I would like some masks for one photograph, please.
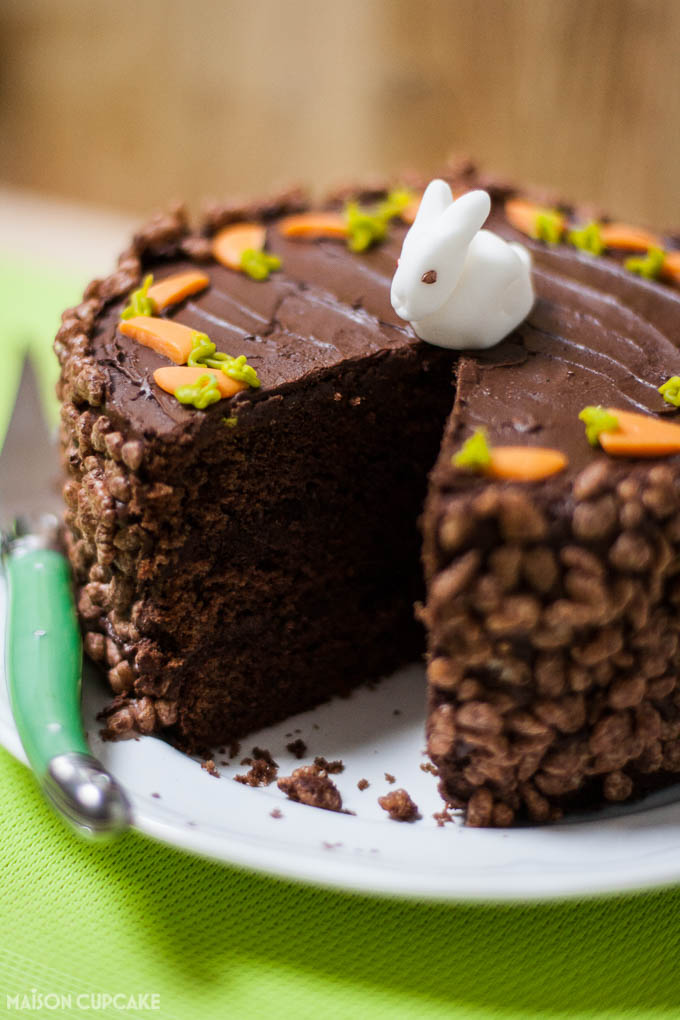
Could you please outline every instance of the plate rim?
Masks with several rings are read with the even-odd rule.
[[[444,903],[495,904],[554,903],[581,899],[606,898],[670,887],[680,882],[680,858],[676,865],[659,869],[646,877],[621,867],[604,882],[601,875],[581,875],[576,882],[570,872],[550,877],[567,884],[554,892],[530,884],[520,875],[515,891],[494,885],[492,890],[472,885],[467,889],[459,887],[442,888],[440,871],[435,879],[429,879],[427,871],[420,873],[421,882],[414,881],[413,873],[409,872],[407,885],[403,885],[404,873],[398,868],[377,869],[357,860],[353,864],[350,879],[346,869],[339,869],[330,851],[328,857],[282,854],[273,846],[254,848],[233,835],[222,835],[218,841],[197,824],[195,828],[174,826],[146,810],[146,799],[133,791],[128,791],[133,815],[131,829],[164,845],[200,858],[279,880],[300,882],[305,885],[355,895],[367,895],[381,898]],[[16,760],[28,768],[28,764],[17,734],[0,713],[0,744]],[[488,885],[489,876],[482,866],[477,874]],[[305,810],[303,805],[291,805]]]
[[[675,845],[660,849],[662,859],[643,872],[639,856],[620,860],[606,870],[581,871],[558,864],[538,874],[530,869],[513,871],[506,861],[496,865],[465,866],[461,874],[456,874],[456,858],[452,853],[450,870],[438,867],[415,870],[406,863],[393,862],[350,849],[351,838],[339,853],[330,848],[320,853],[318,845],[298,844],[292,849],[256,834],[250,842],[238,830],[214,830],[204,823],[191,824],[182,818],[175,825],[165,810],[172,801],[158,802],[128,786],[127,791],[132,807],[132,829],[160,843],[205,859],[269,877],[351,894],[445,903],[501,904],[551,902],[608,897],[668,887],[680,883],[680,858]],[[0,743],[11,756],[28,767],[6,695],[5,655],[0,653]],[[4,644],[4,580],[0,571],[0,645]],[[473,831],[457,826],[447,826],[442,838],[465,838],[465,833]],[[680,846],[680,821],[662,819],[662,823],[676,836],[674,843]],[[285,801],[291,816],[309,810],[308,806]],[[573,822],[593,826],[608,819],[595,816]],[[333,814],[335,826],[351,825],[351,817]],[[490,830],[496,838],[512,839],[513,830]],[[563,826],[540,826],[535,831],[548,832]],[[140,737],[149,740],[168,746],[154,737]],[[372,820],[364,817],[361,821],[366,825]]]

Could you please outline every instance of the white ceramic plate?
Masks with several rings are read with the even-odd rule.
[[[436,899],[464,900],[535,899],[609,893],[680,881],[680,787],[655,795],[627,810],[611,809],[599,817],[553,826],[498,830],[465,829],[458,820],[439,828],[432,814],[442,809],[433,776],[423,771],[423,670],[414,665],[372,689],[359,689],[350,699],[338,699],[243,740],[241,753],[229,765],[225,754],[214,755],[221,778],[210,776],[198,763],[153,737],[103,743],[95,716],[109,696],[95,671],[88,671],[84,683],[85,726],[92,749],[128,791],[137,828],[160,841],[219,860],[281,876],[357,891]],[[343,760],[346,769],[334,778],[352,815],[333,813],[290,802],[276,787],[250,788],[233,781],[232,776],[248,769],[238,763],[256,745],[270,750],[283,775],[317,755]],[[398,786],[405,787],[419,806],[423,818],[411,824],[392,822],[377,804],[378,796]],[[0,681],[0,742],[17,758],[25,760],[12,720],[3,677]],[[302,763],[286,751],[286,744],[300,736],[309,749]],[[361,793],[356,784],[365,777],[371,785]],[[0,584],[0,621],[4,619],[3,592]],[[394,786],[385,779],[385,771],[396,777]],[[276,808],[284,817],[271,817]]]

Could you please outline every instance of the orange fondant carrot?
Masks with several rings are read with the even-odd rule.
[[[656,235],[645,229],[624,223],[614,222],[600,225],[601,240],[606,248],[625,251],[638,252],[645,252],[652,247],[663,247],[661,239]]]
[[[192,350],[192,339],[195,331],[189,327],[167,319],[145,316],[136,316],[129,319],[121,321],[118,327],[121,333],[154,350],[179,365],[185,364]]]
[[[230,378],[221,371],[204,367],[174,366],[169,366],[156,369],[153,374],[154,381],[163,390],[174,395],[177,389],[183,386],[194,385],[200,377],[209,374],[213,375],[222,398],[230,397],[242,390],[247,388],[247,384]]]
[[[672,251],[666,253],[664,259],[661,271],[661,277],[680,285],[680,251]]]
[[[289,216],[279,221],[279,231],[286,237],[299,239],[346,238],[348,234],[348,225],[345,216],[339,212],[306,212]]]
[[[566,218],[559,210],[545,208],[535,203],[522,198],[513,198],[505,201],[505,214],[508,221],[513,227],[528,236],[555,244],[562,239],[566,226]]]
[[[484,473],[497,479],[521,481],[536,481],[547,477],[564,469],[568,462],[567,457],[559,450],[541,447],[511,446],[492,446],[490,450],[490,462]]]
[[[533,203],[521,198],[509,199],[505,202],[505,211],[506,217],[511,225],[521,232],[528,235],[532,235],[534,228],[538,207]]]
[[[150,287],[147,293],[147,297],[152,300],[154,308],[159,311],[170,305],[178,303],[186,298],[203,290],[210,285],[210,278],[205,274],[196,270],[189,271],[172,275],[161,280]]]
[[[665,456],[680,453],[680,425],[669,422],[647,415],[607,408],[606,411],[618,420],[618,428],[611,431],[601,431],[598,438],[603,449],[612,456],[649,457]]]
[[[218,231],[213,240],[213,254],[216,260],[228,268],[239,271],[242,267],[241,260],[244,252],[248,250],[261,251],[264,247],[266,236],[266,229],[262,224],[247,222],[242,222],[229,225]]]

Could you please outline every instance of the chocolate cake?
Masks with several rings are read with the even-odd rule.
[[[507,219],[505,203],[514,189],[480,179],[468,163],[445,175],[456,190],[486,185],[492,197],[491,229],[532,249],[537,302],[526,323],[490,351],[461,355],[424,343],[392,310],[388,290],[408,225],[393,215],[386,230],[350,249],[340,237],[288,234],[281,224],[310,206],[298,192],[259,205],[215,207],[195,234],[179,207],[157,218],[137,235],[114,275],[90,285],[80,306],[65,313],[55,346],[60,359],[66,505],[65,532],[88,654],[106,666],[114,697],[105,717],[109,735],[158,732],[189,751],[222,744],[389,672],[423,653],[424,639],[412,605],[424,598],[419,615],[428,628],[429,746],[446,802],[466,808],[468,824],[487,825],[556,818],[566,808],[629,798],[680,773],[680,692],[677,687],[680,518],[678,457],[613,459],[587,443],[578,415],[586,404],[674,416],[657,387],[679,371],[680,294],[670,284],[638,277],[609,252],[596,256],[571,244],[527,238]],[[237,392],[208,390],[195,371],[184,403],[156,383],[170,348],[144,346],[135,330],[148,273],[156,284],[199,267],[209,280],[203,289],[161,309],[157,316],[209,336],[220,357],[246,358],[254,377],[236,364]],[[452,464],[453,456],[480,425],[494,444],[554,447],[569,458],[565,470],[535,482],[500,480]],[[221,234],[237,223],[264,226],[269,263],[249,254],[253,276],[215,259]],[[427,593],[422,589],[418,521],[433,463],[423,522]],[[362,201],[387,201],[385,188],[353,196]],[[578,211],[562,206],[556,212],[579,222]],[[331,216],[345,195],[327,204]]]

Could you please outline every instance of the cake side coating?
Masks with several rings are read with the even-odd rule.
[[[564,811],[637,796],[651,787],[677,781],[680,765],[680,614],[680,460],[676,457],[615,460],[588,445],[577,413],[589,403],[674,417],[677,413],[658,393],[659,384],[680,372],[680,294],[666,285],[634,276],[613,258],[589,256],[565,245],[553,247],[522,238],[532,249],[537,302],[527,321],[499,347],[480,355],[462,354],[458,367],[456,400],[432,477],[423,523],[428,596],[422,615],[429,630],[429,751],[439,771],[442,797],[465,810],[468,825],[505,825],[520,820],[546,821],[560,817]],[[452,456],[475,427],[487,426],[490,442],[556,447],[569,456],[568,470],[538,483],[492,482],[453,467]],[[519,238],[496,201],[491,226],[506,237]]]

